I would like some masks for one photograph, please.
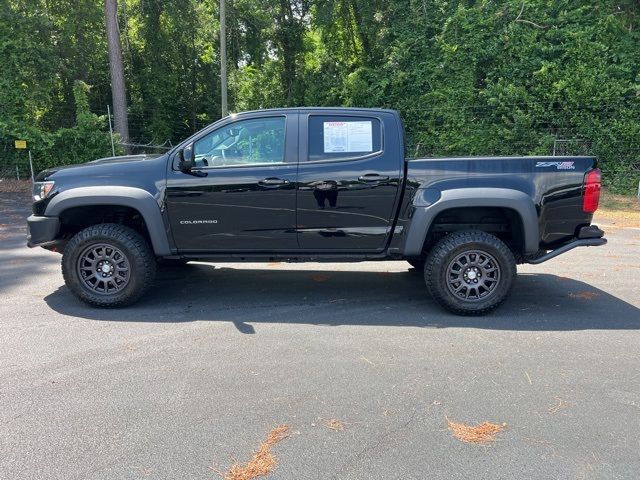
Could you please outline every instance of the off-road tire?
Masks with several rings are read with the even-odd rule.
[[[514,283],[517,273],[514,255],[507,245],[495,236],[481,231],[463,231],[450,234],[443,238],[432,248],[427,257],[424,269],[424,277],[428,291],[437,302],[451,312],[461,315],[483,315],[499,306],[507,297]],[[462,285],[461,281],[452,280],[457,274],[462,275],[466,270],[456,270],[452,266],[462,255],[473,255],[469,258],[477,258],[478,253],[472,252],[479,252],[491,257],[489,265],[494,261],[497,265],[498,279],[494,287],[486,292],[484,298],[477,292],[477,298],[466,299],[461,297],[464,291],[457,295],[453,293],[457,285]],[[483,273],[485,267],[479,267]],[[463,289],[468,288],[463,285]]]
[[[66,284],[73,294],[81,300],[93,306],[110,308],[127,306],[135,302],[152,286],[156,271],[156,259],[146,240],[139,233],[132,229],[119,224],[99,224],[87,228],[74,235],[65,247],[62,258],[62,273]],[[90,288],[80,272],[80,258],[90,249],[95,246],[104,246],[116,249],[124,255],[129,272],[127,282],[117,291],[100,293]]]

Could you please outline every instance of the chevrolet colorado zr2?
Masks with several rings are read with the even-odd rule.
[[[440,305],[457,314],[483,314],[497,307],[508,295],[516,279],[516,264],[539,264],[576,247],[605,245],[604,232],[590,222],[599,202],[601,175],[593,156],[545,157],[405,158],[404,129],[397,111],[381,109],[337,108],[292,108],[247,112],[228,116],[200,131],[162,156],[129,156],[104,159],[40,172],[34,185],[33,215],[28,218],[28,244],[62,253],[62,273],[67,286],[80,299],[97,307],[117,307],[132,304],[152,286],[158,262],[201,260],[214,262],[271,261],[343,262],[405,260],[423,273],[427,290]]]

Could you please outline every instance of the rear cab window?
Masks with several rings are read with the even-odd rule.
[[[312,115],[308,116],[308,154],[307,161],[333,161],[357,159],[382,152],[383,147],[381,122],[378,118],[365,116]]]

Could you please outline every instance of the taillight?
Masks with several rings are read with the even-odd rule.
[[[583,203],[583,211],[587,213],[593,213],[598,209],[601,186],[601,173],[600,169],[595,169],[588,172],[585,176]]]

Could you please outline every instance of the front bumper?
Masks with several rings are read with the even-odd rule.
[[[27,240],[27,246],[32,248],[38,246],[44,246],[55,242],[60,229],[60,221],[58,217],[49,217],[32,215],[27,218],[28,229]]]
[[[545,262],[577,247],[588,246],[599,246],[607,244],[607,239],[603,237],[605,232],[600,229],[595,225],[581,227],[576,238],[568,243],[548,252],[541,256],[527,260],[527,263],[534,264],[539,264]]]

